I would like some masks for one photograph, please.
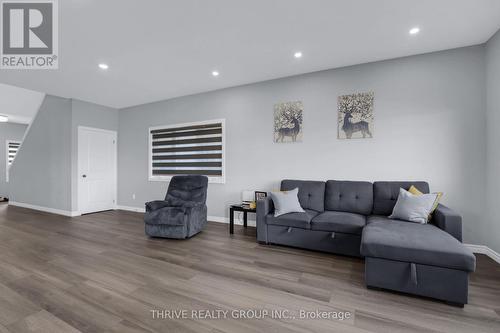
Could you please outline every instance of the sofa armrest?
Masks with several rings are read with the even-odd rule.
[[[259,242],[263,242],[267,243],[267,231],[266,216],[274,210],[274,206],[272,201],[270,197],[265,198],[257,201],[256,216],[257,238]]]
[[[462,243],[462,217],[457,213],[445,206],[440,204],[437,208],[433,213],[432,221],[431,222],[439,228],[445,231],[454,237]]]
[[[274,211],[274,207],[272,199],[269,196],[265,198],[257,201],[257,214],[261,213],[262,215],[263,216],[264,216]]]
[[[146,212],[151,212],[168,206],[167,202],[162,200],[157,200],[155,201],[148,202],[145,204],[146,208]]]

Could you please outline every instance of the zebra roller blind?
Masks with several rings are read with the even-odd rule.
[[[150,145],[149,149],[150,153],[150,180],[168,180],[174,175],[191,174],[204,175],[208,176],[211,182],[224,182],[224,157],[225,146],[224,120],[213,120],[204,122],[166,126],[161,126],[150,128],[149,133]]]

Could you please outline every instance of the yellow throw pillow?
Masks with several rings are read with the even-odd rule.
[[[422,195],[423,193],[417,189],[413,184],[409,189],[408,192],[412,193],[414,195]]]
[[[432,214],[437,207],[441,198],[443,195],[443,193],[441,192],[436,192],[437,196],[433,206],[430,213]],[[422,195],[423,193],[416,188],[416,187],[412,185],[409,189],[408,192],[409,192],[414,195]]]

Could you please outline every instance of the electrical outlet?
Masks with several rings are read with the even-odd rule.
[[[132,199],[135,200],[136,198],[136,194],[134,194],[136,193],[132,194]]]

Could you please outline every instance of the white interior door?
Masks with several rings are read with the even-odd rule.
[[[117,137],[116,132],[98,129],[83,127],[78,127],[78,195],[79,211],[83,214],[113,209],[115,208],[116,196],[117,167],[116,162],[117,158],[116,141]]]

